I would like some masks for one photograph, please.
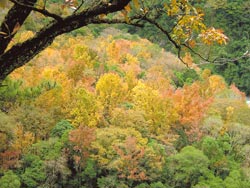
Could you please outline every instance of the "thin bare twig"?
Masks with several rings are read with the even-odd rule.
[[[172,39],[172,38],[168,32],[159,24],[156,22],[152,20],[147,17],[144,17],[143,19],[151,24],[155,26],[165,34],[170,42],[174,45],[176,49],[182,48],[181,47],[181,46],[177,44],[177,42]]]
[[[212,61],[213,63],[224,62],[235,62],[240,60],[241,59],[246,58],[250,58],[250,52],[248,51],[246,51],[242,56],[235,58],[231,59],[225,58],[217,58]]]
[[[81,0],[81,4],[75,9],[73,13],[75,14],[81,7],[84,3],[84,0]]]
[[[209,63],[209,58],[207,58],[203,57],[200,53],[196,52],[194,49],[187,45],[188,44],[182,43],[184,44],[180,44],[185,47],[189,50],[194,54],[200,58],[205,61],[208,61]]]
[[[231,58],[215,58],[214,60],[210,61],[204,61],[196,65],[200,66],[208,64],[212,64],[220,66],[223,65],[230,63],[233,63],[238,61],[244,58],[250,58],[250,52],[248,51],[246,51],[242,56],[235,58],[229,59]],[[250,68],[245,68],[249,70],[250,70]]]

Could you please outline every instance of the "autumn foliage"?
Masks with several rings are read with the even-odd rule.
[[[11,170],[20,175],[20,181],[28,187],[45,186],[84,187],[104,187],[108,185],[115,187],[164,187],[169,185],[173,187],[190,187],[194,185],[208,185],[208,180],[212,182],[218,180],[223,185],[232,180],[231,173],[233,169],[240,170],[239,160],[248,154],[248,147],[241,148],[240,143],[248,144],[247,130],[242,139],[237,141],[240,131],[236,126],[241,126],[248,130],[249,109],[245,103],[245,96],[234,86],[228,87],[221,76],[214,75],[208,70],[202,70],[195,66],[191,57],[186,53],[186,60],[190,62],[191,68],[197,75],[196,79],[188,80],[181,73],[187,70],[183,64],[171,54],[156,46],[144,39],[134,38],[130,35],[123,38],[121,32],[115,29],[106,29],[97,39],[93,36],[59,39],[30,64],[15,71],[6,82],[8,89],[0,88],[4,100],[0,103],[2,109],[6,109],[8,115],[0,113],[2,120],[0,134],[1,141],[0,152],[1,171]],[[245,174],[239,175],[244,183],[248,183],[245,176],[249,177],[247,168]],[[6,95],[7,91],[19,94],[17,95]],[[184,29],[176,32],[183,35]],[[194,22],[199,27],[199,19]],[[214,156],[210,156],[210,150],[214,152]],[[250,163],[246,157],[244,164]],[[178,87],[178,83],[183,83],[182,87]],[[202,163],[194,165],[197,161]]]

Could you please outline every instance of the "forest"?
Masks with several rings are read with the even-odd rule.
[[[101,14],[98,18],[89,19],[90,24],[59,35],[48,34],[49,38],[54,37],[50,45],[44,44],[39,34],[46,30],[43,25],[51,24],[61,24],[60,19],[74,18],[75,11],[81,11],[81,2],[88,5],[94,2],[104,2],[101,6],[105,7],[106,0],[100,1],[64,1],[68,4],[54,0],[48,0],[46,5],[47,9],[36,8],[45,5],[46,1],[38,1],[26,6],[32,11],[23,24],[13,25],[13,30],[8,37],[3,29],[4,23],[0,28],[0,188],[250,188],[250,106],[245,102],[250,94],[250,3],[243,0],[201,0],[197,1],[175,0],[132,0],[122,11],[116,10],[106,15]],[[11,2],[0,1],[0,23],[13,5],[25,9],[26,0],[20,1],[11,0]],[[180,12],[184,14],[177,22],[167,17]],[[173,28],[169,36],[164,27]],[[136,11],[144,11],[139,20]],[[205,25],[215,26],[205,32]],[[34,49],[30,53],[27,41]],[[117,0],[114,6],[126,0]],[[162,10],[167,10],[163,15],[157,13]],[[42,41],[32,44],[33,39]],[[9,59],[10,55],[18,60]],[[111,7],[115,1],[109,1]]]

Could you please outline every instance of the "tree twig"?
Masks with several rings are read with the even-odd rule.
[[[75,9],[73,13],[75,14],[81,7],[84,3],[84,0],[81,0],[81,4]]]
[[[63,18],[56,14],[50,12],[45,9],[40,9],[30,5],[25,4],[15,0],[9,0],[15,4],[19,5],[20,6],[28,8],[32,10],[40,13],[47,17],[50,17],[58,21],[62,21],[63,19]]]
[[[229,59],[231,58],[215,58],[215,59],[211,61],[205,60],[202,62],[196,65],[199,66],[200,66],[208,64],[218,65],[219,66],[224,65],[229,63],[233,63],[238,61],[244,58],[250,58],[250,52],[248,51],[246,51],[242,56],[235,58]],[[245,68],[249,70],[250,70],[250,68]]]
[[[194,49],[187,45],[188,44],[182,43],[184,44],[180,44],[185,47],[189,50],[194,54],[200,58],[205,61],[208,61],[209,63],[209,58],[207,58],[203,57],[200,53],[196,52]]]
[[[149,17],[144,17],[143,19],[148,22],[157,27],[161,32],[165,34],[170,42],[174,45],[177,50],[177,54],[178,58],[182,63],[188,67],[190,66],[182,59],[181,54],[182,47],[172,38],[169,32],[164,29],[161,25],[154,21],[148,18]]]

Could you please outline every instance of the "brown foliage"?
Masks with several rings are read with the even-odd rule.
[[[95,130],[96,129],[83,126],[80,126],[80,127],[76,129],[71,131],[69,134],[69,141],[72,143],[73,147],[72,146],[73,153],[73,158],[76,165],[77,166],[81,166],[85,164],[85,160],[89,157],[89,152],[91,148],[91,144],[95,139]]]
[[[119,177],[122,178],[128,179],[141,181],[142,180],[146,180],[147,178],[145,170],[142,165],[142,161],[144,157],[145,153],[145,149],[144,147],[140,147],[137,145],[137,141],[135,137],[128,137],[125,142],[126,143],[122,146],[124,147],[114,146],[115,150],[120,157],[120,160],[117,166],[118,174],[119,172]]]

